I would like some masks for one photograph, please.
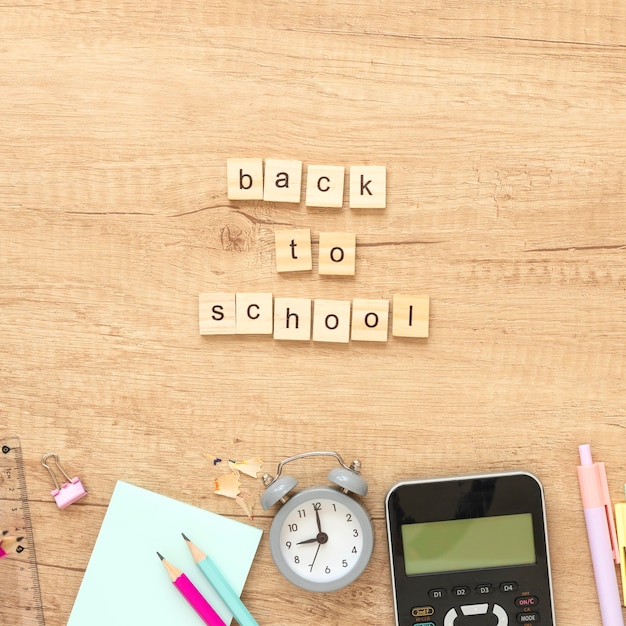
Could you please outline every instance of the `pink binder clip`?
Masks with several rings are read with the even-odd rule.
[[[63,469],[59,463],[58,456],[54,453],[48,453],[42,457],[42,464],[49,472],[55,486],[55,488],[51,493],[59,508],[63,509],[85,496],[87,492],[78,477],[71,478]],[[59,472],[64,476],[67,481],[60,485],[51,468],[46,462],[49,458],[52,458]]]

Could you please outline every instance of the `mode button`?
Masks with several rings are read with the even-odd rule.
[[[540,616],[538,612],[526,612],[517,614],[516,618],[518,623],[522,623],[526,624],[531,623],[540,623]]]

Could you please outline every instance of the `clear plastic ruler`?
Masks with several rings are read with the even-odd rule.
[[[28,496],[20,441],[18,437],[0,439],[0,537],[13,537],[13,548],[7,555],[0,559],[0,625],[15,626],[45,626],[43,607],[40,589]]]

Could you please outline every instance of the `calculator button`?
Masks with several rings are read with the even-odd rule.
[[[420,607],[413,607],[411,614],[414,617],[422,617],[429,616],[433,615],[435,611],[432,606],[422,606]]]
[[[473,615],[483,615],[487,613],[489,605],[486,603],[482,604],[478,604],[466,605],[460,607],[462,612],[464,616]]]
[[[509,622],[508,621],[508,615],[504,609],[498,604],[494,604],[492,609],[493,613],[498,619],[497,626],[507,626]]]
[[[519,613],[516,617],[518,623],[525,623],[523,624],[532,623],[540,623],[540,616],[538,612],[526,612],[524,613]]]
[[[518,607],[535,607],[540,602],[536,596],[523,596],[515,599],[515,605]]]
[[[431,599],[441,599],[446,597],[447,593],[446,589],[440,588],[436,589],[433,589],[429,590],[428,595]]]
[[[476,593],[483,595],[488,594],[493,592],[493,585],[489,584],[479,584],[475,589]]]
[[[452,589],[452,595],[458,597],[463,597],[469,595],[470,595],[471,591],[469,586],[459,586],[461,587],[456,587]]]
[[[446,614],[444,618],[444,622],[443,626],[454,626],[454,623],[458,614],[455,608],[451,608]]]
[[[463,616],[480,615],[485,615],[489,613],[489,604],[485,603],[478,603],[480,604],[466,605],[460,607]],[[508,616],[504,609],[499,604],[494,604],[492,608],[492,613],[498,619],[496,626],[509,626]],[[459,615],[456,608],[451,608],[446,614],[444,618],[443,626],[455,626],[456,620]]]
[[[509,592],[516,591],[518,588],[518,584],[515,582],[502,582],[499,587],[502,592]]]

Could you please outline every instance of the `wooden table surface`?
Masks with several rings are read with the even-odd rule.
[[[384,517],[384,495],[397,480],[516,469],[534,472],[545,486],[557,618],[560,624],[601,624],[576,475],[579,443],[590,443],[597,458],[607,463],[610,492],[619,501],[626,478],[626,229],[626,5],[620,0],[435,0],[431,2],[181,2],[14,2],[0,6],[0,435],[21,437],[47,626],[62,626],[68,618],[115,483],[120,479],[244,521],[236,502],[213,494],[213,480],[224,471],[204,457],[261,458],[270,473],[285,456],[325,448],[362,461],[377,540],[372,561],[362,578],[342,591],[319,596],[285,584],[272,562],[267,535],[273,515],[256,504],[254,524],[265,531],[242,597],[261,625],[394,624]],[[392,299],[394,293],[427,294],[431,298],[429,339],[390,338],[384,343],[289,342],[261,336],[199,336],[197,295],[202,292],[272,292],[275,297]],[[232,157],[296,159],[307,165],[384,165],[387,169],[387,209],[317,209],[298,204],[228,200],[225,159]],[[320,232],[347,231],[357,235],[356,275],[352,277],[320,276],[318,272],[276,273],[274,230],[310,228],[315,260]],[[90,495],[63,512],[55,508],[41,455],[57,452],[67,470],[80,475]],[[293,468],[303,487],[325,483],[329,465],[320,459]]]

